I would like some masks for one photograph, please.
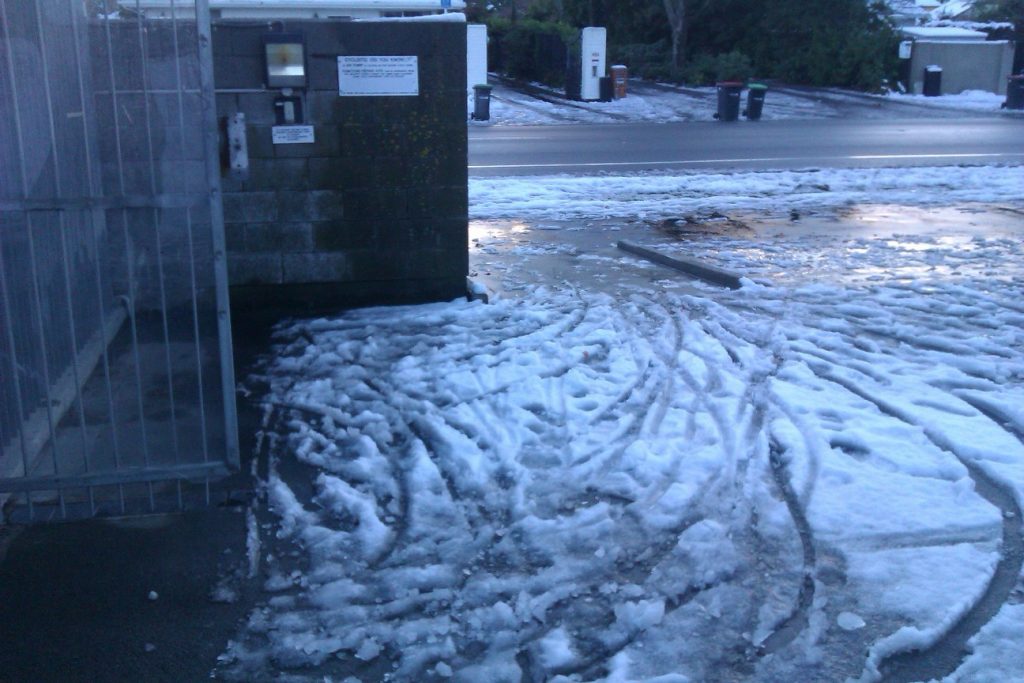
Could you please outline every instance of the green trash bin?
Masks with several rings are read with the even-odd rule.
[[[716,83],[717,93],[717,110],[713,117],[723,122],[737,121],[739,114],[741,92],[744,86],[743,82],[733,81],[724,81]]]
[[[743,114],[748,120],[755,121],[761,119],[767,89],[766,85],[759,83],[748,83],[747,104]]]

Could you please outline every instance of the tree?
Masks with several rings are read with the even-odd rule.
[[[680,53],[685,53],[686,6],[685,5],[686,0],[663,0],[664,7],[668,20],[671,34],[672,48],[671,58],[673,68],[679,68],[679,59]]]
[[[977,18],[983,21],[996,21],[1009,22],[1014,25],[1013,37],[1017,45],[1013,67],[1014,72],[1024,71],[1024,49],[1020,48],[1024,40],[1024,0],[985,0],[976,4]]]

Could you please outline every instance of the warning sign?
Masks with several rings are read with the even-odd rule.
[[[418,74],[418,56],[338,56],[339,96],[419,96]]]

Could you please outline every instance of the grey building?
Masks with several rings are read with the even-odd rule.
[[[955,94],[970,90],[979,90],[1002,94],[1006,93],[1007,79],[1011,72],[1014,54],[1014,44],[1007,40],[988,40],[986,33],[955,27],[907,27],[900,29],[905,41],[901,46],[901,55],[904,59],[906,86],[910,93],[921,94],[923,90],[925,69],[935,66],[942,68],[941,94]]]

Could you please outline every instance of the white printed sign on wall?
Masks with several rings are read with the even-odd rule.
[[[273,144],[306,144],[315,142],[314,126],[304,125],[272,126],[272,140]]]
[[[339,96],[419,96],[418,70],[418,56],[338,56]]]

